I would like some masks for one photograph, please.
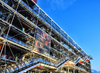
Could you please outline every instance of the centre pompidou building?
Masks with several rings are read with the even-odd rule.
[[[84,51],[82,49],[64,30],[47,14],[35,3],[38,1],[34,0],[0,0],[0,73],[91,73],[91,64],[90,60],[93,58]]]

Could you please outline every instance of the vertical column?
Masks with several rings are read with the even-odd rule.
[[[62,68],[61,66],[61,72],[62,70],[63,66]]]
[[[75,69],[73,69],[73,73],[75,73]]]
[[[61,45],[62,43],[61,42],[62,40],[60,36],[61,34],[61,27],[60,29],[60,33],[59,36]],[[60,44],[60,59],[62,57],[61,50],[62,48]]]
[[[40,71],[39,69],[39,73],[42,73]]]
[[[69,66],[68,68],[68,72],[66,73],[69,73]]]
[[[51,21],[50,28],[51,26],[50,30],[50,34],[49,34],[51,38],[52,32],[52,19]],[[50,45],[49,55],[50,55],[51,47]],[[50,58],[50,62],[51,64],[51,60]],[[51,39],[52,41],[52,38]],[[50,42],[50,44],[51,44],[51,43]]]
[[[77,71],[80,73],[81,73],[81,70]]]
[[[41,73],[40,70],[39,73]]]
[[[13,18],[12,16],[11,24],[10,24],[6,35],[5,40],[3,44],[2,49],[0,55],[0,57],[4,48],[4,53],[6,56],[6,43],[7,45],[6,41],[10,31],[14,18],[17,10],[19,6],[19,4],[21,0],[18,2],[18,4],[16,10],[14,13]],[[7,64],[6,63],[7,63],[5,58],[5,63],[4,73],[6,72],[6,68]]]
[[[63,72],[66,73],[67,73],[67,71]]]

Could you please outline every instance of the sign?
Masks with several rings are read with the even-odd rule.
[[[51,43],[51,37],[47,34],[38,28],[37,29],[36,35],[35,46],[34,51],[48,55],[49,55],[50,51]]]

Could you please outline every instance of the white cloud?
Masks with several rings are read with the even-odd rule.
[[[47,0],[50,4],[50,5],[53,10],[57,9],[62,10],[66,9],[67,7],[73,4],[76,0]]]

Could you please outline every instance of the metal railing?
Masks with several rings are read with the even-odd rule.
[[[80,69],[86,71],[86,70],[80,67],[76,66],[75,67]]]
[[[22,70],[23,70],[30,66],[32,66],[38,63],[42,64],[41,63],[51,66],[52,66],[58,69],[59,68],[67,62],[71,60],[70,59],[66,57],[65,59],[64,59],[60,62],[59,62],[56,64],[53,63],[42,59],[40,58],[31,58],[27,60],[22,61],[18,63],[10,65],[6,67],[6,73],[13,72],[19,70],[17,71]],[[79,62],[80,58],[80,57],[76,59],[74,63],[77,64]],[[4,71],[4,69],[0,69],[0,73],[3,73]],[[82,68],[75,66],[76,67],[83,70]]]
[[[73,62],[76,64],[80,61],[81,58],[79,57]]]
[[[7,39],[14,42],[23,46],[31,49],[31,47],[27,44],[17,39],[10,36],[7,36]],[[7,35],[4,35],[4,39],[6,36]]]
[[[59,68],[63,65],[68,61],[71,59],[67,58],[64,58],[66,59],[57,64],[55,64],[51,62],[44,60],[40,58],[30,58],[30,59],[22,61],[18,63],[10,65],[6,67],[6,73],[13,72],[21,69],[22,70],[26,69],[26,67],[28,67],[32,65],[32,66],[38,63],[39,63],[42,64],[40,63],[46,64],[52,66],[56,68]],[[0,69],[0,73],[3,73],[4,71],[4,69]]]
[[[44,60],[40,58],[32,58],[27,60],[14,64],[10,65],[6,67],[6,73],[13,72],[19,70],[23,68],[24,69],[29,66],[32,65],[39,63],[42,63],[53,66],[55,67],[56,65],[48,61]],[[0,73],[3,73],[4,71],[4,69],[2,69],[1,68]]]

